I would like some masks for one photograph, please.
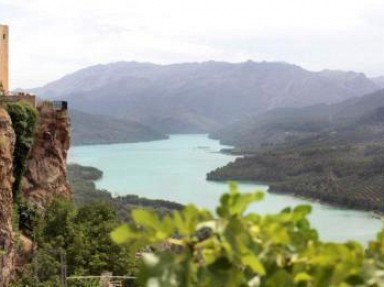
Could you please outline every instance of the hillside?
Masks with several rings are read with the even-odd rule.
[[[384,88],[384,77],[382,76],[378,76],[380,77],[376,77],[369,79],[377,85],[382,88]]]
[[[333,103],[377,90],[378,86],[363,74],[353,72],[331,71],[311,72],[292,64],[265,62],[248,62],[236,64],[210,61],[212,62],[165,65],[158,65],[146,63],[122,62],[88,67],[31,91],[45,98],[70,100],[72,108],[93,113],[128,119],[133,119],[164,133],[208,132],[248,116],[255,115],[278,107],[300,107],[320,103]]]
[[[137,122],[125,119],[123,120],[119,120],[106,116],[96,115],[82,112],[77,110],[71,109],[70,111],[72,132],[71,133],[71,141],[72,145],[101,144],[136,142],[150,141],[155,140],[167,139],[169,137]]]
[[[268,113],[261,118],[239,123],[214,135],[223,140],[236,145],[236,152],[245,156],[226,166],[218,169],[208,174],[208,180],[250,180],[267,182],[270,186],[270,190],[276,192],[283,192],[320,200],[345,207],[384,212],[384,177],[383,173],[384,161],[384,90],[365,96],[333,105],[322,105],[293,110],[281,110]]]
[[[268,112],[233,123],[225,127],[212,132],[209,136],[220,140],[224,143],[245,149],[262,147],[291,142],[296,142],[305,138],[317,135],[322,132],[330,132],[342,129],[351,125],[356,128],[355,123],[361,119],[363,119],[384,105],[384,90],[380,90],[363,96],[352,98],[336,104],[321,104],[300,108],[285,108],[275,109]]]

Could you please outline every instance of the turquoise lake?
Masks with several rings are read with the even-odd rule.
[[[184,203],[193,203],[201,207],[212,209],[216,206],[220,195],[228,189],[226,184],[206,181],[206,173],[235,159],[235,156],[223,154],[219,152],[224,147],[217,141],[209,139],[206,135],[172,135],[169,140],[140,143],[83,146],[71,147],[69,154],[69,163],[77,163],[96,167],[103,171],[103,178],[97,182],[97,187],[101,189],[107,189],[114,195],[136,194],[143,197],[158,199],[164,199]],[[270,213],[277,212],[287,206],[295,206],[299,204],[310,204],[314,207],[310,217],[311,223],[318,229],[322,239],[333,241],[344,241],[352,239],[365,243],[371,239],[373,239],[382,226],[382,221],[370,213],[338,208],[285,195],[270,194],[266,192],[268,186],[247,183],[239,184],[240,191],[247,191],[262,190],[267,193],[265,199],[261,203],[257,203],[251,207],[251,211],[262,213]]]

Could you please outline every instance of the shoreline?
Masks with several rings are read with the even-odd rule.
[[[216,182],[228,182],[232,181],[241,184],[250,184],[263,185],[268,187],[267,192],[270,193],[280,195],[287,195],[296,198],[308,201],[312,202],[318,203],[324,205],[334,208],[349,210],[359,211],[371,214],[372,217],[378,219],[384,219],[384,211],[382,211],[367,209],[361,206],[355,205],[348,206],[332,201],[325,200],[317,197],[306,196],[300,193],[293,191],[286,191],[276,190],[271,188],[271,184],[265,181],[247,180],[225,179],[208,179],[207,177],[207,181]]]

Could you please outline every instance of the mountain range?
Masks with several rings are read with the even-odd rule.
[[[384,90],[379,90],[372,93],[333,104],[320,104],[299,108],[283,108],[275,109],[253,117],[246,118],[228,125],[220,129],[214,131],[209,135],[213,138],[220,139],[222,143],[235,146],[239,149],[248,150],[253,150],[261,148],[274,146],[291,142],[297,145],[299,141],[313,137],[321,133],[331,133],[333,138],[340,138],[340,131],[351,130],[355,133],[356,129],[364,127],[365,132],[360,132],[361,135],[366,137],[363,141],[369,141],[368,130],[367,125],[371,126],[375,125],[375,131],[381,130],[383,110],[384,110]],[[343,139],[352,140],[344,134]],[[338,135],[332,134],[338,131]]]
[[[69,100],[71,108],[95,114],[138,122],[163,134],[209,132],[250,116],[254,116],[276,108],[301,107],[321,103],[331,104],[378,90],[382,84],[382,78],[370,79],[361,73],[326,70],[319,72],[312,72],[295,65],[277,62],[258,62],[230,63],[209,61],[211,62],[159,65],[149,63],[123,62],[88,67],[41,87],[29,90],[42,98]]]

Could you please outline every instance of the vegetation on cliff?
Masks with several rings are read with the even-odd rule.
[[[13,196],[14,200],[19,201],[20,199],[21,181],[26,169],[26,162],[28,155],[33,143],[38,116],[38,112],[30,103],[21,101],[16,103],[7,103],[5,107],[12,120],[12,125],[16,135],[16,140],[13,158],[13,172],[14,176],[13,191]]]
[[[29,234],[39,248],[31,254],[30,263],[24,266],[21,278],[14,286],[26,286],[36,282],[36,273],[41,286],[53,286],[60,283],[60,269],[62,265],[61,257],[65,253],[68,276],[81,275],[99,275],[104,271],[108,271],[116,275],[136,275],[141,264],[130,247],[118,245],[111,240],[108,234],[124,222],[130,222],[132,219],[130,214],[133,209],[138,208],[153,211],[160,216],[171,213],[175,210],[181,210],[183,206],[176,203],[159,200],[151,200],[132,195],[119,197],[112,197],[108,191],[96,189],[94,181],[102,178],[102,172],[94,167],[86,167],[71,163],[68,167],[68,176],[73,192],[74,202],[63,199],[55,199],[43,214],[28,206],[23,209],[23,232]],[[75,286],[88,286],[76,281]]]

